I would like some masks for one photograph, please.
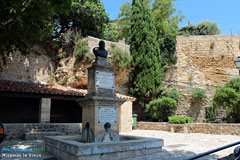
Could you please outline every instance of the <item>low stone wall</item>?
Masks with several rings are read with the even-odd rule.
[[[137,126],[136,128],[140,130],[157,130],[166,131],[170,131],[170,125],[169,127],[168,123],[164,122],[161,123],[157,122],[139,122],[138,121]]]
[[[226,123],[197,123],[193,124],[188,124],[190,127],[190,132],[193,133],[197,133],[214,134],[233,135],[239,135],[240,133],[240,124]],[[168,123],[164,122],[163,123],[157,122],[138,122],[137,125],[137,129],[142,130],[157,130],[166,131],[170,131],[170,126]],[[183,127],[182,130],[183,132]]]
[[[48,123],[44,124],[36,123],[20,123],[18,124],[3,124],[4,126],[6,137],[6,139],[23,139],[25,134],[28,133],[49,132],[59,132],[63,134],[61,135],[74,135],[81,134],[82,123]]]

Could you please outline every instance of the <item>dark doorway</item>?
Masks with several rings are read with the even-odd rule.
[[[8,97],[0,97],[0,123],[38,123],[39,107],[39,103],[40,99],[36,98]]]
[[[50,122],[53,123],[81,123],[82,121],[82,109],[77,103],[75,100],[62,100],[52,99],[51,104],[51,115]]]

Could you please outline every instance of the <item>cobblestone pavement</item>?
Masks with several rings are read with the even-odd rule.
[[[193,133],[186,134],[184,133],[173,133],[162,131],[139,130],[135,130],[132,132],[122,134],[131,135],[147,137],[152,137],[164,139],[164,143],[163,152],[158,153],[151,155],[128,159],[131,160],[182,160],[191,156],[217,148],[234,142],[239,141],[239,136],[227,135],[216,135]],[[44,146],[44,141],[40,140],[30,141],[20,141],[15,140],[11,141],[4,141],[0,146],[2,152],[2,148],[20,148],[22,149],[37,148],[41,150],[32,152],[4,152],[0,154],[0,159],[3,160],[42,160],[55,157],[40,149]],[[215,160],[227,156],[232,153],[235,147],[231,147],[231,148],[223,150],[199,159],[200,160]],[[13,157],[15,158],[8,157],[10,153],[15,154],[15,156],[21,156],[19,157]],[[5,153],[5,157],[2,156]]]

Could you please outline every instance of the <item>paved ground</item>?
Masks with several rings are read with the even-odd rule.
[[[154,137],[164,139],[164,143],[163,152],[158,153],[148,156],[134,158],[128,160],[160,160],[158,159],[165,160],[182,160],[188,157],[190,157],[196,154],[211,150],[234,142],[239,141],[239,136],[225,135],[216,135],[193,133],[188,134],[180,133],[173,133],[161,131],[137,130],[132,131],[134,132],[128,133],[123,133],[125,134],[139,136],[150,137]],[[1,152],[0,159],[5,160],[42,160],[53,157],[53,156],[41,150],[44,146],[44,142],[40,140],[32,141],[19,141],[13,140],[15,141],[4,141],[0,146],[1,150],[8,147],[11,148],[40,148],[40,151],[28,152],[23,156],[23,152],[10,152],[16,156],[11,158],[9,152],[5,152],[4,158]],[[233,152],[234,147],[232,147],[208,156],[204,158],[200,158],[199,160],[215,160],[219,158],[227,156]],[[32,159],[31,156],[36,156]]]
[[[128,135],[132,135],[148,137],[152,137],[164,139],[164,143],[163,152],[159,153],[149,156],[134,158],[134,160],[160,160],[158,159],[165,160],[182,160],[191,156],[211,150],[237,141],[240,141],[239,136],[227,135],[213,135],[207,134],[191,133],[187,134],[183,133],[173,133],[161,131],[139,130],[135,130],[131,133],[127,133]],[[217,152],[211,155],[207,156],[203,158],[199,158],[199,160],[214,160],[227,156],[232,153],[235,147],[231,147],[233,148],[226,149],[222,151]]]

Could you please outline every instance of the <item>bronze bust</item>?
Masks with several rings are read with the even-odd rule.
[[[96,58],[97,57],[99,56],[100,57],[107,58],[108,54],[108,52],[105,48],[105,43],[102,39],[99,43],[99,47],[95,47],[93,50],[93,52]]]

